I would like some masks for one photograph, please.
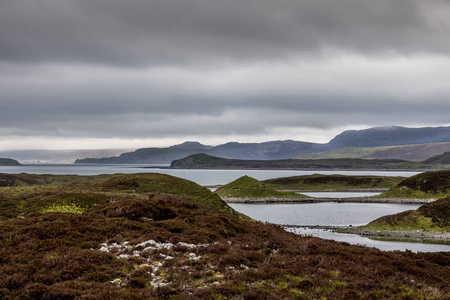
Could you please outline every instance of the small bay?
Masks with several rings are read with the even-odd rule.
[[[228,204],[234,209],[255,219],[260,221],[283,225],[294,225],[292,226],[286,226],[286,230],[303,235],[310,235],[322,238],[378,248],[385,251],[402,250],[400,251],[408,250],[416,252],[429,252],[450,251],[450,245],[396,241],[387,241],[371,239],[354,234],[344,234],[321,228],[314,228],[314,226],[331,226],[340,227],[365,225],[381,216],[393,214],[408,210],[417,209],[421,205],[409,204],[362,203],[350,203],[325,202],[321,203],[287,204],[236,204],[234,203]]]

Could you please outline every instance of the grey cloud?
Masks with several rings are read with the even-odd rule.
[[[16,0],[0,2],[0,60],[21,63],[46,62],[92,63],[131,66],[222,63],[229,61],[256,61],[262,59],[283,59],[300,55],[315,55],[323,50],[330,49],[376,54],[391,51],[403,54],[420,53],[447,53],[450,49],[450,26],[436,11],[449,8],[450,4],[444,0],[421,1],[417,0],[336,0],[251,0],[247,1],[233,0],[171,0],[159,1],[131,0],[127,1],[111,0],[71,0],[49,1]]]
[[[383,102],[376,98],[356,99],[305,97],[300,96],[296,99],[279,97],[262,101],[240,101],[234,98],[223,99],[213,106],[205,99],[194,101],[183,99],[176,99],[159,106],[136,102],[140,109],[127,111],[119,107],[105,111],[102,101],[92,103],[86,108],[86,101],[62,103],[57,112],[43,100],[28,108],[20,103],[0,111],[0,134],[5,135],[39,136],[48,135],[63,137],[70,136],[104,138],[118,137],[123,138],[138,138],[198,135],[260,135],[274,127],[303,127],[329,129],[336,127],[361,124],[372,125],[405,125],[426,124],[431,125],[448,123],[448,112],[450,108],[448,101],[434,101],[415,103],[406,103],[387,100]],[[125,102],[123,106],[133,106],[133,103]],[[172,111],[172,107],[179,107],[176,113]]]

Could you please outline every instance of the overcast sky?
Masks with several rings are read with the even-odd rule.
[[[450,125],[450,0],[159,0],[1,0],[0,5],[0,150],[40,148],[55,149],[130,148],[167,146],[189,140],[215,145],[231,141],[254,142],[289,139],[316,142],[327,142],[342,130],[394,125],[413,127]]]

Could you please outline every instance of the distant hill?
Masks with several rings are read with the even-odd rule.
[[[396,146],[374,147],[347,147],[339,150],[320,152],[312,153],[299,156],[294,158],[301,159],[317,159],[340,158],[353,158],[376,159],[399,159],[411,161],[423,161],[433,156],[441,154],[445,152],[450,152],[450,142],[445,143],[436,143],[420,144]]]
[[[186,142],[182,144],[164,148],[145,148],[139,149],[133,152],[124,153],[117,157],[76,159],[75,164],[83,163],[114,164],[162,164],[169,163],[174,160],[183,158],[193,154],[202,153],[226,158],[263,160],[280,159],[286,159],[296,155],[318,151],[322,151],[328,149],[326,145],[320,144],[292,141],[276,141],[261,143],[241,143],[233,142],[213,147],[203,145],[197,142]]]
[[[194,154],[207,152],[210,148],[210,147],[197,143],[182,143],[184,144],[172,146],[167,148],[145,148],[139,149],[133,152],[122,153],[119,157],[95,158],[78,159],[74,162],[77,164],[149,164],[166,164],[174,160]]]
[[[5,158],[0,158],[0,166],[20,166],[21,164],[17,161],[13,159]]]
[[[410,128],[395,126],[390,126],[388,127],[378,127],[362,130],[351,130],[345,131],[337,136],[328,143],[330,146],[343,147],[375,147],[386,146],[403,145],[418,144],[433,143],[450,142],[450,127],[434,127]]]
[[[251,160],[229,159],[203,154],[195,154],[185,158],[172,161],[170,167],[178,169],[290,169],[295,170],[299,169],[316,170],[350,170],[355,169],[360,170],[364,169],[375,170],[424,170],[450,168],[450,166],[440,165],[426,164],[422,162],[411,162],[400,160],[389,159],[385,160],[351,159],[347,158],[337,159],[313,159],[305,160],[295,159],[273,160]]]
[[[133,149],[97,149],[85,150],[81,149],[69,150],[49,150],[36,149],[32,150],[12,150],[0,151],[0,157],[6,157],[14,159],[23,164],[72,164],[78,157],[86,157],[99,158],[119,155],[126,151],[130,151]]]
[[[123,164],[148,164],[169,163],[174,160],[183,158],[193,154],[202,153],[225,158],[251,160],[275,160],[286,159],[314,153],[337,150],[349,147],[380,147],[404,145],[436,143],[447,143],[448,145],[433,146],[434,152],[427,150],[425,146],[414,146],[417,151],[421,155],[408,155],[408,149],[379,149],[375,151],[369,150],[362,150],[366,158],[400,159],[418,161],[428,158],[433,155],[440,154],[447,151],[450,144],[450,127],[407,128],[403,127],[378,127],[359,131],[353,130],[343,132],[326,144],[313,143],[289,140],[258,143],[242,143],[232,142],[216,146],[206,146],[196,142],[189,142],[165,148],[147,148],[139,149],[134,152],[123,153],[117,157],[77,159],[75,163]]]
[[[289,169],[294,170],[298,169],[317,170],[333,170],[370,169],[374,170],[377,169],[381,170],[392,169],[429,169],[431,166],[415,162],[410,162],[399,160],[376,160],[354,159],[334,159],[312,160],[285,159],[283,160],[251,160],[229,159],[211,156],[206,154],[195,154],[185,158],[173,161],[170,166],[171,168],[182,169]]]
[[[424,161],[424,163],[433,164],[450,164],[450,152],[449,152],[442,153],[444,154],[434,156]]]

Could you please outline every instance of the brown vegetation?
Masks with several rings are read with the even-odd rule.
[[[263,299],[424,299],[450,299],[450,254],[442,253],[387,252],[310,237],[303,237],[284,231],[281,227],[242,219],[240,215],[222,207],[222,203],[214,195],[192,183],[162,175],[117,175],[106,182],[91,185],[65,187],[93,195],[105,195],[81,214],[28,212],[0,223],[0,298],[5,299]],[[46,199],[58,189],[43,186],[40,196]],[[174,195],[165,191],[168,181],[174,190]],[[2,196],[12,195],[15,188],[9,188]]]

